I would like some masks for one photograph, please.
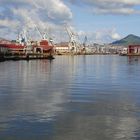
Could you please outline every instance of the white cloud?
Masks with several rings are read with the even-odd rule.
[[[20,24],[19,23],[17,20],[16,22],[12,20],[6,19],[2,20],[1,18],[0,20],[0,26],[4,26],[2,27],[6,26],[9,27],[18,28],[16,27]]]
[[[119,40],[121,37],[117,31],[116,32],[116,28],[112,28],[110,29],[101,29],[93,32],[91,31],[86,31],[86,32],[81,30],[81,31],[78,32],[79,37],[82,43],[82,40],[83,42],[86,35],[88,39],[88,42],[97,43],[109,43],[115,40]]]
[[[15,30],[21,29],[25,27],[34,28],[36,23],[42,31],[47,29],[50,28],[54,28],[51,30],[55,30],[57,28],[61,28],[60,26],[67,22],[70,22],[72,18],[72,13],[68,6],[61,0],[0,0],[0,27],[1,29],[0,36],[3,35],[5,29],[11,30]]]
[[[114,27],[110,33],[110,35],[111,39],[116,40],[117,40],[121,39],[121,35],[120,37],[119,33],[117,33],[115,28]]]
[[[134,14],[140,14],[140,10],[136,9],[135,6],[140,5],[140,0],[80,0],[82,1],[78,0],[70,0],[73,4],[77,4],[79,3],[84,5],[82,6],[87,6],[89,10],[90,7],[90,11],[94,14],[121,14],[125,15]]]

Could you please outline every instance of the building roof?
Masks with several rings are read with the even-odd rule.
[[[68,47],[68,44],[70,43],[66,42],[62,42],[58,43],[54,46],[59,47]]]

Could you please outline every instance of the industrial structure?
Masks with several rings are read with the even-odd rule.
[[[80,47],[78,42],[77,35],[73,32],[71,28],[67,26],[65,26],[65,28],[69,36],[69,44],[68,45],[70,54],[71,53],[76,54],[80,52]]]
[[[27,33],[24,29],[18,36],[17,40],[13,41],[4,40],[0,40],[0,54],[6,59],[14,59],[12,58],[21,59],[30,59],[47,58],[53,55],[53,51],[54,45],[53,47],[52,39],[48,38],[50,39],[47,38],[46,33],[42,34],[41,33],[37,27],[37,29],[41,37],[42,38],[38,41],[30,40],[27,35]]]
[[[128,55],[140,55],[140,45],[129,45],[128,48]]]

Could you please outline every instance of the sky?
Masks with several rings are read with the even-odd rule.
[[[47,32],[49,37],[50,36],[53,38],[55,42],[66,41],[69,39],[68,35],[65,29],[65,25],[69,28],[77,35],[79,40],[82,42],[85,36],[87,36],[89,42],[96,43],[109,43],[113,41],[121,39],[129,34],[133,34],[139,36],[140,36],[140,0],[0,0],[0,37],[8,39],[16,39],[17,35],[24,30],[28,31],[28,35],[35,38],[39,38],[40,37],[37,27],[42,33]]]

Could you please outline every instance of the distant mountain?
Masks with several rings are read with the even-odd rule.
[[[129,35],[122,39],[114,42],[110,44],[114,45],[125,46],[136,44],[140,44],[140,37],[138,36],[136,36],[132,34]]]

